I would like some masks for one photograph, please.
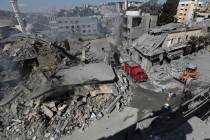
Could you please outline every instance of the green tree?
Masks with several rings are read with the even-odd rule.
[[[158,24],[159,26],[167,24],[173,22],[177,21],[176,20],[175,16],[177,12],[177,8],[179,3],[179,0],[167,0],[165,4],[164,2],[161,12],[161,14],[159,16],[158,20]]]
[[[190,37],[190,41],[189,39],[188,43],[192,48],[193,50],[197,51],[198,48],[202,46],[205,48],[206,47],[208,47],[206,46],[210,44],[210,36],[209,35],[207,36],[200,36],[198,37],[194,36]]]
[[[140,8],[142,11],[142,12],[149,13],[152,15],[159,15],[159,14],[161,10],[162,5],[158,3],[158,0],[151,0],[143,4]]]

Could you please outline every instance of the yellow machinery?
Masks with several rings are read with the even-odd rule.
[[[197,66],[195,65],[190,65],[188,66],[187,66],[186,70],[182,72],[180,79],[182,81],[188,81],[186,80],[191,79],[196,80],[198,77]]]

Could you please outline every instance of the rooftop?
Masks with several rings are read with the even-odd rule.
[[[183,0],[178,3],[180,4],[184,4],[195,3],[195,1],[191,0]],[[203,2],[199,2],[199,4],[203,4]]]
[[[153,34],[160,33],[167,32],[175,30],[183,26],[181,25],[183,24],[175,23],[170,23],[168,24],[154,28],[149,31],[151,33],[155,33]]]
[[[158,35],[153,35],[145,33],[145,34],[140,37],[140,38],[135,41],[133,45],[135,49],[136,49],[142,53],[143,53],[143,55],[147,56],[151,56],[155,54],[155,53],[157,54],[162,50],[158,49],[163,42],[167,36],[167,34],[165,33]]]
[[[87,83],[87,85],[90,81],[101,82],[105,82],[112,81],[115,79],[115,75],[113,71],[112,67],[104,63],[95,63],[93,64],[81,65],[69,68],[69,69],[60,70],[56,75],[56,76],[61,77],[62,85],[76,85],[83,84]],[[93,83],[95,82],[90,82]]]

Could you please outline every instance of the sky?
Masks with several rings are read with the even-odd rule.
[[[21,10],[26,11],[38,11],[49,10],[53,8],[67,8],[71,7],[76,6],[87,4],[99,4],[108,2],[117,1],[124,1],[122,0],[18,0],[18,3]],[[0,0],[0,9],[11,10],[11,8],[9,2],[11,0]],[[135,0],[138,1],[148,1],[146,0]],[[162,1],[164,0],[160,0]]]
[[[28,11],[35,12],[39,12],[43,11],[50,10],[53,8],[59,9],[60,8],[70,8],[70,7],[82,5],[87,4],[98,4],[110,2],[117,1],[125,1],[123,0],[18,0],[18,3],[21,11],[23,11],[30,12]],[[0,0],[0,9],[8,10],[12,10],[11,9],[9,1],[11,0]],[[147,0],[134,0],[137,1],[149,1]],[[160,2],[164,2],[166,0],[159,0]],[[210,1],[208,0],[202,0],[205,1]],[[184,0],[179,0],[182,1]]]

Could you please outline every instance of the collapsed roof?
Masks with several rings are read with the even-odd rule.
[[[164,41],[167,36],[167,34],[166,33],[158,35],[153,35],[145,33],[146,34],[143,34],[140,38],[135,41],[133,45],[136,50],[140,52],[144,55],[147,56],[152,56],[152,55],[160,53],[161,51],[162,50],[158,49],[160,46]]]
[[[160,46],[164,43],[164,42],[168,34],[182,32],[198,30],[201,30],[202,28],[197,26],[191,27],[185,27],[178,23],[171,23],[169,24],[151,29],[148,33],[146,33],[141,36],[133,43],[134,49],[135,49],[143,55],[146,56],[150,57],[151,56],[162,53],[165,51],[169,51],[172,49],[178,49],[179,47],[183,47],[183,44],[187,42],[181,42],[173,45],[173,47],[167,47],[169,48],[164,47],[164,48]]]
[[[154,28],[153,28],[148,32],[156,34],[157,33],[163,33],[175,30],[178,28],[179,28],[183,25],[182,24],[176,23],[170,23],[168,24]]]
[[[61,70],[55,75],[58,77],[60,77],[62,85],[77,85],[81,84],[99,82],[106,82],[113,81],[115,78],[115,74],[111,66],[108,65],[102,62],[103,63],[97,63],[84,65],[80,65],[66,69]]]

